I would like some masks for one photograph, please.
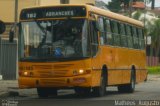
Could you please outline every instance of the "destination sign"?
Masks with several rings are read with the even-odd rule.
[[[33,19],[37,19],[50,18],[55,18],[70,17],[82,17],[86,16],[86,8],[83,6],[77,6],[79,7],[75,6],[69,7],[65,6],[67,7],[52,7],[34,8],[26,9],[22,10],[20,17],[21,20]]]

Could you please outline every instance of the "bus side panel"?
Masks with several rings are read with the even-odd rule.
[[[143,71],[141,70],[145,69],[146,64],[145,59],[146,59],[145,56],[145,51],[141,50],[137,50],[124,48],[118,48],[117,46],[116,50],[115,59],[115,65],[116,69],[121,69],[122,71],[122,84],[130,83],[131,73],[131,69],[133,64],[134,65],[136,70],[136,82],[140,82],[143,81],[146,75],[147,74]]]
[[[103,65],[105,64],[107,66],[108,70],[107,69],[108,73],[108,85],[114,85],[121,84],[122,82],[122,70],[119,70],[115,69],[115,47],[109,46],[101,46],[101,64]]]
[[[116,65],[115,66],[117,70],[121,70],[122,71],[121,75],[122,73],[122,77],[121,80],[122,78],[122,83],[121,84],[129,83],[130,81],[130,74],[131,76],[130,72],[130,68],[131,70],[130,65],[131,65],[130,56],[129,50],[126,48],[122,48],[116,47],[115,50],[116,48],[115,62]]]
[[[120,70],[109,70],[108,73],[108,85],[115,85],[122,84],[122,71]]]
[[[92,84],[91,82],[92,87],[95,87],[100,85],[101,70],[100,72],[100,70],[93,70],[92,73]]]

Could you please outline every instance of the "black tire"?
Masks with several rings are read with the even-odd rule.
[[[53,96],[57,96],[57,89],[53,88],[37,88],[37,92],[39,97],[43,97],[44,99],[44,97]]]
[[[119,85],[118,88],[119,93],[120,92],[129,93],[133,93],[135,91],[136,77],[135,71],[133,68],[131,71],[131,76],[130,83],[125,85]]]
[[[106,72],[102,72],[101,77],[100,86],[98,87],[94,87],[93,90],[94,95],[100,97],[104,96],[106,93],[106,87],[107,83],[106,85],[107,78],[107,74],[104,73]]]
[[[91,88],[85,88],[78,87],[74,88],[75,93],[79,95],[87,95],[91,93]]]

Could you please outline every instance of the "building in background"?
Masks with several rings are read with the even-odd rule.
[[[144,10],[145,8],[146,7],[144,2],[133,2],[132,7],[134,10]]]

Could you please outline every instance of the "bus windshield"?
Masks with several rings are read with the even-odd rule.
[[[20,29],[20,46],[19,44],[20,50],[20,58],[23,59],[45,59],[55,61],[53,60],[68,59],[72,59],[88,57],[90,56],[88,30],[87,24],[87,20],[83,19],[67,19],[63,20],[49,20],[39,21],[25,22],[21,22]]]

